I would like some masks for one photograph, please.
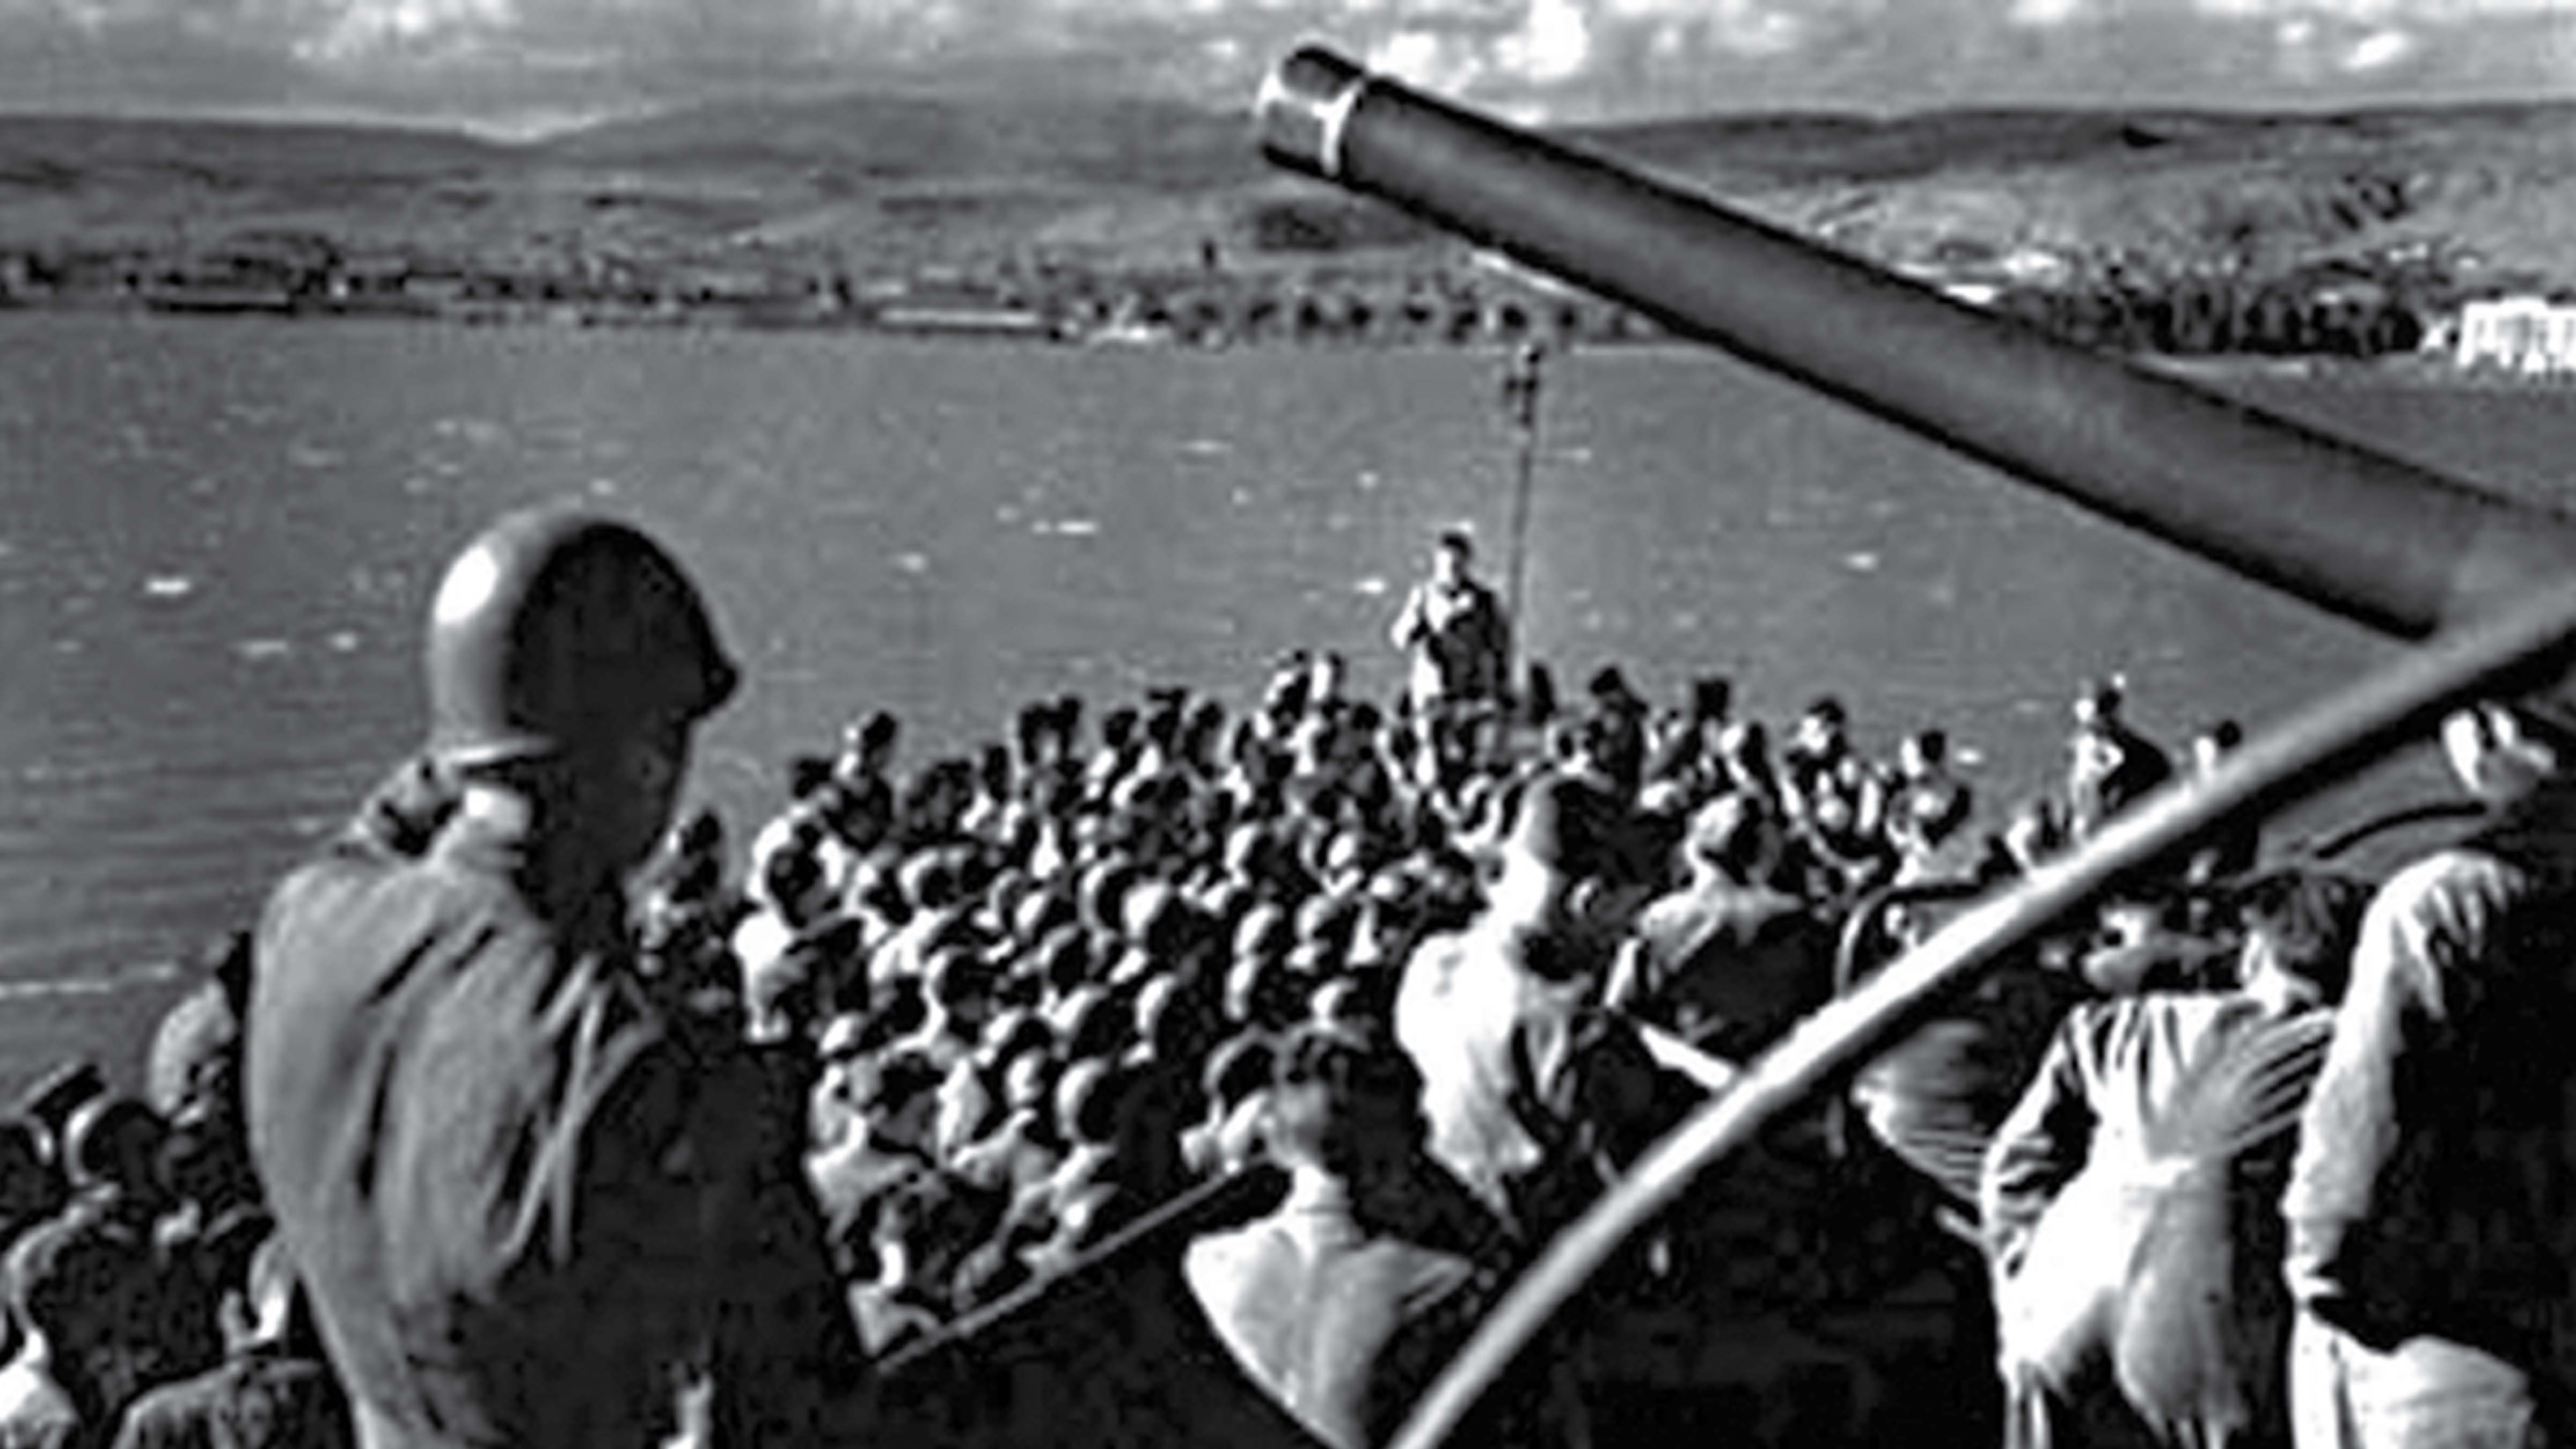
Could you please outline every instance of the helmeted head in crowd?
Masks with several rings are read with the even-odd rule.
[[[877,1063],[860,1104],[872,1133],[887,1141],[926,1150],[931,1144],[938,1111],[938,1091],[944,1075],[928,1057],[908,1048],[896,1048]]]
[[[65,1188],[43,1127],[24,1117],[0,1118],[0,1232],[13,1234],[53,1213],[62,1203]]]
[[[2118,674],[2086,681],[2078,691],[2071,705],[2072,714],[2080,727],[2090,727],[2117,721],[2125,696],[2125,680]]]
[[[847,784],[882,777],[891,765],[900,735],[899,723],[893,715],[883,710],[877,710],[844,729],[842,753],[835,765],[835,775]]]
[[[428,753],[465,785],[466,809],[492,814],[508,796],[537,837],[569,849],[584,868],[627,869],[647,856],[669,823],[685,771],[693,729],[733,694],[739,679],[696,587],[669,554],[634,526],[560,508],[510,513],[485,530],[448,567],[432,605],[425,660],[432,725]]]
[[[2204,775],[2214,771],[2223,760],[2243,744],[2243,728],[2235,719],[2220,719],[2197,734],[2192,741],[2192,751],[2195,768]]]
[[[1687,704],[1687,716],[1695,723],[1705,727],[1722,727],[1730,721],[1734,692],[1733,681],[1726,675],[1699,676],[1691,682]]]
[[[926,964],[925,995],[931,1007],[934,1027],[968,1038],[978,1036],[995,1011],[994,982],[991,970],[972,948],[958,944],[939,948]]]
[[[1308,691],[1308,705],[1310,709],[1336,707],[1343,703],[1347,669],[1346,661],[1338,651],[1326,650],[1315,655],[1311,662]]]
[[[1814,700],[1797,721],[1790,745],[1796,752],[1815,758],[1832,759],[1847,749],[1848,712],[1838,697],[1827,695]]]
[[[1926,728],[1911,733],[1899,743],[1899,772],[1909,778],[1920,778],[1934,773],[1946,767],[1949,755],[1949,740],[1945,731],[1938,728]]]
[[[127,1193],[158,1195],[160,1155],[168,1136],[168,1124],[142,1102],[128,1097],[105,1095],[86,1101],[71,1115],[64,1132],[63,1164],[66,1177],[76,1189],[113,1188]]]

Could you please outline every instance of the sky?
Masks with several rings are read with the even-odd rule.
[[[539,132],[589,119],[717,98],[895,88],[960,93],[1047,89],[1179,98],[1221,107],[1247,104],[1264,70],[1299,40],[1321,39],[1415,83],[1525,119],[1590,122],[1724,111],[1826,108],[1884,113],[1963,105],[2070,104],[2317,108],[2460,99],[2576,97],[2576,0],[0,0],[0,110],[373,118],[454,123],[500,133]]]

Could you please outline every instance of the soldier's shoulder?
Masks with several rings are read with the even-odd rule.
[[[315,974],[350,980],[440,950],[439,942],[495,960],[543,957],[555,951],[554,933],[506,882],[442,868],[414,859],[326,854],[293,870],[273,889],[262,915],[255,950],[260,980],[300,979]]]
[[[271,927],[358,911],[383,912],[398,905],[450,913],[470,913],[506,928],[515,923],[533,931],[539,924],[531,908],[505,879],[479,872],[448,869],[432,858],[335,849],[325,851],[290,870],[271,892],[263,920]]]
[[[273,923],[329,906],[352,895],[371,890],[396,877],[403,863],[397,859],[336,851],[324,852],[290,869],[270,892],[265,917]]]
[[[1248,1272],[1260,1258],[1272,1232],[1267,1219],[1249,1225],[1202,1235],[1190,1241],[1183,1258],[1184,1277],[1201,1301],[1213,1311],[1222,1311],[1243,1289]]]

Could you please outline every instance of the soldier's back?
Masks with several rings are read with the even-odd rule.
[[[452,831],[419,860],[344,851],[297,872],[279,890],[264,924],[247,1077],[254,1149],[282,1234],[307,1283],[369,1442],[631,1443],[647,1436],[657,1397],[656,1360],[692,1292],[694,1205],[677,1202],[656,1153],[675,1145],[686,1085],[654,1016],[615,969],[607,903],[544,915],[519,891],[506,850]]]
[[[1336,1449],[1354,1449],[1384,1441],[1474,1324],[1476,1310],[1488,1301],[1475,1268],[1464,1258],[1394,1238],[1357,1233],[1344,1217],[1293,1228],[1283,1215],[1195,1243],[1189,1255],[1188,1276],[1211,1320],[1240,1363],[1307,1427]]]

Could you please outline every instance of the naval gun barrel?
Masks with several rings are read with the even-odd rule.
[[[1263,151],[1275,162],[1391,203],[1437,225],[1642,311],[1672,328],[1824,391],[2092,510],[2383,634],[2417,640],[2576,573],[2576,522],[1995,317],[1602,157],[1427,97],[1317,46],[1289,56],[1265,81],[1257,115]]]

